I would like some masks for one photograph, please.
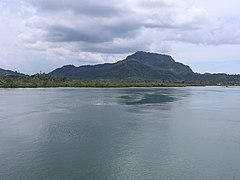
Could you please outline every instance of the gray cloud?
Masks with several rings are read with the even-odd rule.
[[[117,20],[114,22],[107,20],[104,22],[100,22],[102,23],[95,22],[89,23],[88,21],[74,24],[72,27],[67,25],[61,24],[46,24],[42,26],[41,27],[42,30],[46,32],[42,37],[44,41],[67,42],[83,42],[96,43],[113,41],[116,38],[125,38],[132,37],[136,36],[139,31],[139,29],[141,25],[135,22],[130,22],[123,20]]]
[[[25,3],[34,11],[33,18],[31,18],[27,21],[26,25],[33,29],[41,29],[42,31],[41,35],[38,35],[42,38],[35,40],[37,41],[62,42],[76,42],[99,43],[110,42],[117,38],[127,39],[138,35],[139,31],[142,26],[141,17],[131,11],[133,10],[126,8],[126,4],[118,2],[115,0],[99,2],[101,1],[88,1],[84,0],[78,1],[69,0],[69,1],[44,0],[42,1],[26,0]]]
[[[74,42],[79,41],[83,42],[96,43],[109,41],[112,39],[110,34],[109,33],[109,32],[104,31],[100,34],[97,34],[97,29],[86,29],[82,28],[80,29],[74,28],[70,28],[65,26],[59,25],[53,25],[49,26],[45,29],[47,33],[45,37],[44,38],[45,41],[60,42]]]
[[[88,16],[95,17],[93,16],[100,17],[106,17],[120,15],[120,13],[124,13],[125,12],[119,5],[119,1],[115,0],[102,1],[92,0],[91,1],[87,0],[79,0],[81,1],[70,0],[64,1],[66,0],[26,0],[27,3],[31,5],[38,11],[46,12],[51,13],[62,12],[71,11],[77,14],[82,14]]]

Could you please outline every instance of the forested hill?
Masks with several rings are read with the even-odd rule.
[[[174,80],[172,81],[181,80],[186,80],[190,76],[194,75],[194,72],[190,68],[190,67],[178,62],[175,62],[171,56],[153,53],[142,52],[140,51],[129,56],[125,59],[121,61],[115,63],[111,63],[95,65],[89,66],[91,65],[77,67],[70,65],[64,66],[55,70],[50,73],[52,75],[66,77],[71,79],[86,80]]]
[[[0,77],[7,76],[15,76],[19,77],[20,76],[26,76],[24,74],[14,71],[2,69],[0,67]]]

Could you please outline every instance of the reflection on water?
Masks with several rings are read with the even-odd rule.
[[[1,99],[0,104],[0,179],[57,179],[171,179],[240,179],[239,167],[240,163],[240,130],[239,109],[240,103],[239,88],[229,88],[209,87],[207,88],[129,88],[107,89],[69,88],[43,89],[0,89],[0,95]]]
[[[120,100],[118,101],[122,104],[129,105],[144,105],[159,104],[157,105],[165,104],[179,100],[186,97],[190,95],[189,91],[185,89],[184,91],[182,88],[131,88],[127,89],[123,89],[118,93],[125,94],[119,97]]]
[[[148,92],[150,91],[145,92],[141,92],[141,90],[136,91],[136,90],[129,95],[120,96],[121,100],[121,102],[127,105],[137,105],[154,104],[160,104],[165,103],[172,102],[177,99],[176,98],[169,96],[171,95],[165,94],[160,94],[162,93],[158,91],[154,91]]]

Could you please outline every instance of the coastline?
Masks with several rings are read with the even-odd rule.
[[[146,87],[199,87],[212,86],[225,87],[236,86],[240,86],[240,84],[221,84],[221,85],[213,83],[172,83],[152,82],[137,82],[127,81],[129,82],[123,81],[67,81],[65,82],[30,82],[24,83],[20,82],[8,83],[0,84],[0,88],[2,89],[11,88],[62,88],[67,87],[72,88],[76,87],[77,88],[129,88],[133,87],[131,88],[137,87],[141,88]]]

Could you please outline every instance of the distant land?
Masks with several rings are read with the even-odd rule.
[[[219,83],[228,82],[240,82],[240,75],[229,75],[224,73],[212,74],[209,73],[201,74],[193,72],[190,67],[181,63],[175,61],[171,56],[167,55],[138,51],[125,59],[114,63],[109,63],[103,64],[82,66],[76,67],[72,65],[67,65],[57,69],[49,73],[51,75],[69,78],[69,79],[82,80],[113,80],[134,81],[139,80],[162,81],[182,81],[205,82]]]
[[[25,76],[25,74],[14,71],[2,69],[0,67],[0,77],[7,76]]]
[[[174,61],[171,56],[152,53],[143,52],[139,51],[129,56],[125,59],[114,63],[110,63],[94,65],[90,66],[91,65],[77,67],[70,65],[64,66],[55,70],[50,73],[51,75],[60,76],[66,77],[71,79],[86,80],[128,80],[126,81],[136,80],[183,80],[187,78],[190,74],[194,74],[190,67],[180,63]]]
[[[94,65],[87,65],[78,67],[71,65],[66,65],[60,68],[58,68],[47,74],[36,74],[31,76],[21,73],[8,70],[0,69],[0,87],[136,87],[145,86],[149,87],[170,86],[206,85],[240,85],[240,75],[229,75],[224,73],[212,74],[208,73],[202,74],[194,72],[190,67],[174,60],[171,56],[161,54],[139,51],[126,57],[126,59],[113,63],[109,63]]]

